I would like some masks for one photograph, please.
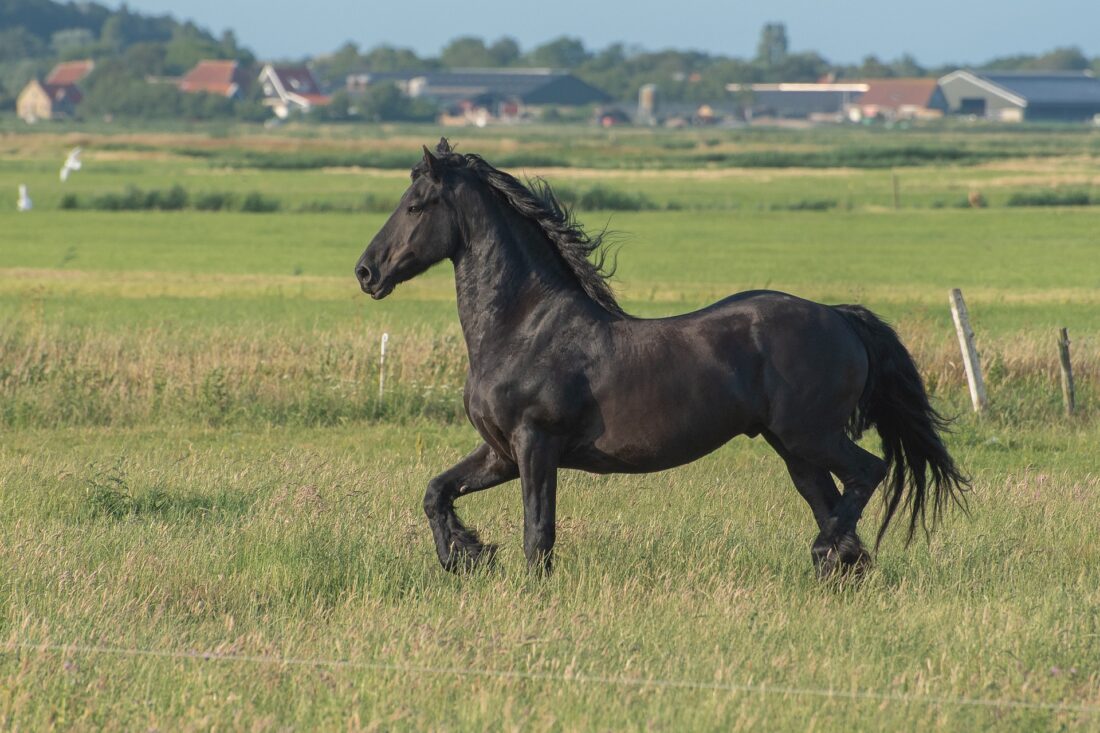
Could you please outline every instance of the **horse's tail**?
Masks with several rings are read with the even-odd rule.
[[[933,527],[939,520],[944,507],[951,500],[965,508],[965,492],[969,487],[969,480],[956,465],[938,433],[947,429],[949,422],[931,406],[923,383],[912,357],[892,328],[869,310],[860,306],[844,305],[834,307],[853,327],[867,350],[869,363],[868,378],[858,406],[851,419],[849,431],[857,439],[867,427],[874,426],[881,437],[884,456],[889,472],[884,486],[885,514],[876,539],[876,548],[902,502],[908,505],[910,514],[907,543],[911,541],[919,522],[927,534],[926,508],[931,498]],[[932,491],[928,492],[930,474]]]

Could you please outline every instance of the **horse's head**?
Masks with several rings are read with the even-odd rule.
[[[412,183],[403,195],[396,209],[370,243],[357,263],[355,273],[362,290],[376,299],[384,298],[400,283],[419,275],[433,265],[453,255],[461,243],[460,223],[452,191],[447,186],[448,171],[444,161],[434,155],[425,146],[423,160],[412,170]],[[452,154],[446,139],[441,139],[436,151],[443,156]]]

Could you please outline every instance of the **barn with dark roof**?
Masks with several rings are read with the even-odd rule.
[[[959,70],[942,77],[938,83],[953,113],[1007,121],[1048,121],[1079,122],[1097,119],[1100,114],[1100,80],[1088,72],[978,72],[967,70]]]

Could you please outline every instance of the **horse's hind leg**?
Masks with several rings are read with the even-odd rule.
[[[834,509],[842,498],[828,470],[813,464],[791,453],[775,435],[765,431],[762,435],[784,461],[793,483],[799,492],[809,505],[820,530],[824,530],[832,519]]]
[[[858,571],[870,564],[870,555],[863,546],[856,533],[856,527],[874,491],[887,475],[887,465],[881,458],[861,448],[844,434],[840,439],[828,466],[844,485],[844,493],[840,502],[835,508],[831,526],[823,530],[815,544],[815,550],[822,558],[818,565],[819,573],[827,576],[839,569],[854,569]]]
[[[430,524],[441,564],[446,570],[454,572],[472,568],[480,562],[492,560],[496,546],[483,544],[476,531],[463,525],[454,509],[454,501],[459,496],[490,488],[518,477],[517,465],[499,456],[488,445],[484,444],[450,469],[432,479],[428,485],[423,505]]]
[[[861,448],[842,431],[824,439],[820,438],[784,441],[787,450],[807,463],[835,474],[844,486],[844,493],[834,505],[830,516],[823,522],[819,521],[820,532],[812,547],[813,560],[819,575],[824,577],[845,569],[863,570],[870,562],[870,557],[856,533],[856,526],[874,491],[886,476],[887,468],[883,460]]]

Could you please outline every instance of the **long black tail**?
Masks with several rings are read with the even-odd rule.
[[[878,546],[898,508],[905,502],[910,511],[907,543],[911,541],[919,524],[928,532],[926,509],[929,503],[929,473],[931,477],[932,526],[938,522],[947,503],[951,501],[965,508],[965,492],[969,487],[969,479],[961,472],[948,452],[939,434],[950,423],[931,406],[923,383],[912,357],[892,328],[870,311],[860,306],[842,305],[834,308],[851,323],[866,347],[870,365],[867,383],[849,428],[854,438],[858,438],[867,427],[874,426],[880,434],[884,456],[889,472],[884,487],[885,515],[876,540]]]

